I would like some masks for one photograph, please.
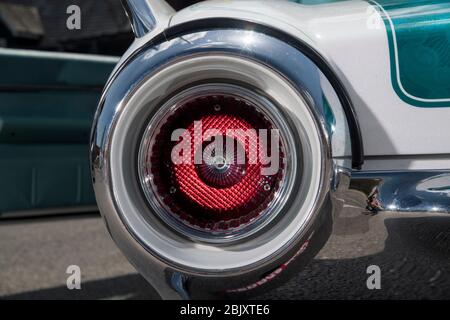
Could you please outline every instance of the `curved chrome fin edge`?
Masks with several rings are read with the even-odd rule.
[[[175,11],[166,1],[162,0],[121,0],[122,4],[131,23],[133,31],[136,37],[139,38],[153,30],[159,26],[167,26],[168,22]]]

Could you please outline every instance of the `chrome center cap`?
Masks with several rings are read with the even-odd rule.
[[[230,164],[225,157],[221,156],[217,156],[216,158],[215,156],[212,162],[212,165],[217,172],[222,173],[226,171],[230,168]]]

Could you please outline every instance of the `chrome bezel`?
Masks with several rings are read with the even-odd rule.
[[[244,270],[252,270],[267,263],[282,251],[288,250],[294,243],[298,236],[306,237],[305,228],[309,228],[313,222],[311,219],[323,211],[316,211],[318,205],[321,209],[328,202],[324,195],[329,191],[330,171],[327,165],[330,155],[325,126],[314,117],[318,114],[306,99],[280,74],[255,60],[224,53],[197,54],[175,60],[151,73],[151,76],[140,78],[136,86],[128,87],[128,92],[125,98],[121,99],[120,106],[113,115],[112,131],[106,136],[98,135],[96,140],[105,138],[100,159],[105,155],[104,169],[115,208],[122,224],[142,248],[167,264],[188,272],[228,275]],[[257,88],[279,103],[299,138],[296,141],[296,152],[300,152],[303,156],[305,183],[296,186],[286,206],[287,212],[265,232],[260,232],[244,241],[232,242],[220,245],[188,241],[177,233],[172,231],[155,217],[143,218],[142,212],[148,212],[148,207],[138,179],[131,170],[137,162],[133,149],[137,141],[142,135],[139,128],[143,129],[149,116],[157,111],[156,107],[167,97],[189,84],[210,81],[213,79],[226,79]],[[94,186],[100,186],[103,180],[103,176],[97,176]],[[105,214],[114,212],[102,206]],[[116,94],[112,98],[120,98]]]

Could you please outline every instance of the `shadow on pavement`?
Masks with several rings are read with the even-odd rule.
[[[371,225],[371,229],[384,229],[387,234],[386,240],[381,244],[363,230],[368,230],[369,220],[376,217],[368,217],[365,221],[359,216],[351,223],[353,232],[361,231],[360,238],[352,234],[333,236],[319,255],[298,276],[279,288],[258,297],[258,299],[450,299],[450,215],[446,216],[415,217],[411,215],[396,214],[394,218],[379,219],[379,226]],[[366,271],[369,265],[378,265],[381,270],[381,290],[368,290],[366,283],[369,276]],[[371,254],[360,248],[370,248],[372,246],[382,249]],[[334,256],[360,256],[344,259],[334,259]],[[357,226],[358,222],[363,225]]]
[[[259,299],[450,299],[450,215],[399,214],[381,213],[376,216],[349,216],[337,219],[332,237],[318,256],[296,277],[281,287],[256,298]],[[55,287],[3,296],[2,299],[159,299],[158,293],[137,273],[123,276],[82,282],[82,290],[68,290],[66,286]],[[369,290],[366,285],[368,275],[366,271],[369,265],[378,265],[381,270],[381,290]]]
[[[81,290],[70,290],[65,286],[51,288],[27,292],[2,297],[1,299],[25,300],[40,300],[85,299],[89,300],[106,299],[120,299],[131,300],[154,299],[160,299],[155,290],[138,274],[132,274],[123,276],[92,281],[82,282],[81,286]]]

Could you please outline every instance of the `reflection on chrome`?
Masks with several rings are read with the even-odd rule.
[[[442,171],[370,171],[366,172],[357,172],[353,173],[350,185],[350,190],[361,192],[365,195],[366,203],[360,203],[361,207],[368,211],[375,213],[382,211],[413,212],[433,212],[450,213],[450,172]]]
[[[175,11],[164,1],[152,0],[154,1],[130,0],[122,0],[125,11],[131,23],[132,28],[135,35],[138,39],[154,29],[158,26],[164,26]]]

